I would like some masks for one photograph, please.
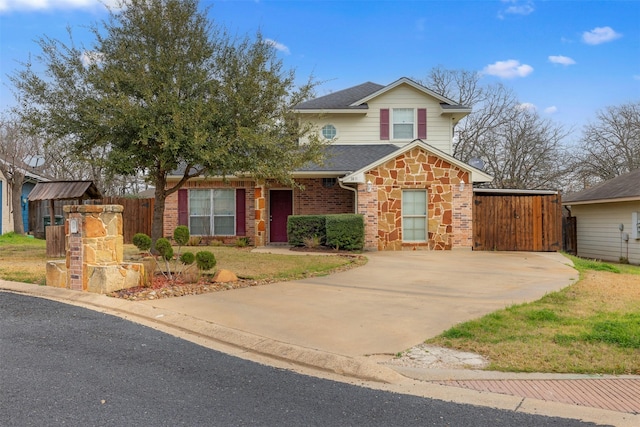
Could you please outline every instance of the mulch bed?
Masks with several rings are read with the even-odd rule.
[[[265,279],[259,280],[239,278],[237,282],[214,282],[211,277],[205,277],[196,283],[187,283],[180,279],[171,281],[165,276],[161,274],[156,274],[153,279],[153,283],[149,286],[143,287],[134,287],[113,292],[108,294],[108,296],[134,301],[141,300],[150,300],[191,295],[196,295],[205,293],[230,290],[265,285],[286,280],[287,279]],[[331,253],[339,256],[361,257],[363,256],[350,252],[323,247],[311,248],[302,247],[303,248],[290,248],[295,251]],[[343,271],[354,267],[356,265],[350,264],[334,270],[331,272]]]
[[[196,295],[205,293],[229,290],[263,285],[275,282],[277,280],[254,280],[240,279],[235,282],[230,282],[224,283],[208,281],[203,279],[196,283],[186,283],[179,280],[169,281],[164,275],[156,275],[151,286],[145,287],[134,287],[113,292],[107,295],[112,297],[125,299],[134,301],[139,300],[150,300],[189,295]]]

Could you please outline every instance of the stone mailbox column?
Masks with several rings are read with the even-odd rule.
[[[97,269],[107,270],[114,269],[118,270],[123,261],[123,224],[122,219],[123,205],[69,205],[62,207],[67,217],[65,223],[65,233],[67,237],[67,253],[66,257],[67,277],[67,288],[75,290],[101,292],[106,290],[91,289],[91,279],[96,273]],[[104,272],[98,274],[104,276]]]

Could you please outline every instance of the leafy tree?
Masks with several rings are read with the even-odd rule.
[[[39,42],[42,54],[36,58],[46,72],[41,77],[31,63],[12,76],[20,106],[18,110],[34,131],[41,130],[53,138],[68,141],[75,154],[101,152],[94,160],[112,174],[130,176],[143,173],[155,187],[155,203],[151,236],[154,241],[162,236],[165,199],[191,178],[202,175],[227,176],[241,172],[258,179],[275,178],[285,183],[291,183],[290,171],[311,160],[319,161],[322,144],[313,135],[304,146],[298,146],[298,139],[311,130],[309,125],[301,125],[291,112],[293,106],[310,96],[315,83],[310,81],[300,87],[295,86],[295,72],[284,69],[273,46],[258,33],[255,37],[233,38],[207,18],[206,12],[199,11],[198,0],[122,0],[120,8],[112,10],[108,19],[92,27],[94,42],[89,48],[75,45],[71,36],[69,45],[44,36]],[[168,174],[178,172],[181,178],[176,184],[167,185]]]
[[[562,126],[541,118],[536,112],[523,106],[512,91],[501,84],[481,86],[480,82],[481,74],[464,70],[448,70],[441,67],[434,67],[422,83],[437,93],[463,105],[473,107],[473,111],[456,125],[453,146],[453,156],[465,162],[470,162],[474,159],[482,160],[485,171],[493,176],[495,180],[489,185],[499,188],[534,189],[559,187],[571,167],[563,141],[568,133]]]
[[[582,135],[579,145],[576,149],[578,153],[578,178],[584,186],[613,178],[620,175],[640,168],[640,101],[608,107],[596,114],[596,119],[583,127]]]

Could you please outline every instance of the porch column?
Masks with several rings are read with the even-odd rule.
[[[363,215],[364,219],[365,233],[365,250],[378,250],[378,189],[374,183],[376,178],[368,174],[366,176],[367,182],[372,182],[370,190],[367,183],[358,184],[357,189],[358,194],[357,199],[358,204],[357,208],[357,212]]]
[[[266,222],[267,217],[266,204],[266,188],[264,183],[256,183],[254,191],[255,221],[255,246],[266,246],[266,229],[267,231]]]

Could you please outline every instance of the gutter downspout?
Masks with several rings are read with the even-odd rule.
[[[342,179],[337,179],[338,183],[341,188],[346,190],[353,191],[355,200],[354,213],[357,214],[358,212],[358,193],[357,188],[349,187],[345,186],[342,181]]]

